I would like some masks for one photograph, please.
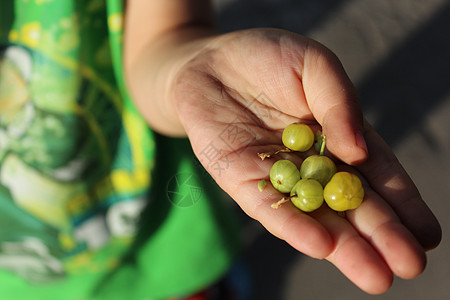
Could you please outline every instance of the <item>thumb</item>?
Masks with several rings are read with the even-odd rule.
[[[329,50],[325,47],[317,43],[314,47],[310,47],[308,52],[305,57],[302,80],[306,99],[311,111],[316,119],[322,126],[324,135],[326,136],[327,149],[336,157],[348,164],[355,165],[361,163],[367,159],[368,152],[363,133],[363,118],[356,91],[337,57]]]

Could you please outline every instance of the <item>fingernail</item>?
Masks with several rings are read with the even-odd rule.
[[[361,132],[357,132],[355,136],[356,136],[356,144],[367,153],[368,153],[368,150],[367,145],[364,138],[363,134]]]

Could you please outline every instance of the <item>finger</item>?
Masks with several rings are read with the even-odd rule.
[[[277,209],[272,208],[271,205],[281,199],[282,196],[269,185],[266,188],[267,191],[262,193],[257,190],[257,181],[244,183],[235,195],[235,199],[239,199],[238,203],[243,210],[251,217],[259,221],[270,233],[283,240],[299,251],[313,258],[322,259],[330,253],[332,249],[332,242],[328,233],[321,224],[307,214],[302,212],[293,206],[291,202],[286,203]]]
[[[345,218],[339,216],[327,208],[318,210],[314,215],[328,231],[334,242],[334,250],[328,255],[326,259],[336,266],[345,276],[361,289],[366,292],[372,294],[380,294],[388,290],[392,284],[393,276],[392,272],[383,259],[378,253],[353,227]]]
[[[422,273],[425,267],[426,261],[424,250],[413,236],[404,226],[400,221],[392,209],[374,191],[365,186],[365,198],[363,202],[357,209],[346,212],[347,218],[362,236],[378,251],[394,274],[405,279],[410,279],[415,277]]]
[[[350,210],[346,212],[346,217],[355,228],[365,239],[369,241],[372,245],[384,259],[395,275],[405,279],[410,279],[415,277],[422,273],[426,264],[426,258],[424,250],[408,229],[402,223],[396,214],[386,201],[381,198],[370,186],[366,180],[359,174],[357,174],[363,183],[364,189],[364,200],[360,206],[354,210]],[[347,166],[339,166],[337,169],[357,173],[357,171]]]
[[[425,250],[433,249],[439,244],[442,236],[442,232],[438,221],[422,199],[419,192],[411,179],[400,164],[395,156],[387,145],[379,135],[367,124],[367,130],[365,133],[367,143],[371,153],[368,160],[357,168],[363,175],[369,183],[372,189],[390,204],[392,208],[399,217],[401,221],[415,237]]]
[[[311,46],[306,53],[302,77],[302,81],[306,98],[309,106],[314,116],[323,127],[323,131],[327,138],[327,147],[331,153],[346,163],[353,165],[358,164],[367,159],[367,150],[363,135],[363,119],[356,92],[354,87],[336,56],[329,50],[317,43],[311,42]]]

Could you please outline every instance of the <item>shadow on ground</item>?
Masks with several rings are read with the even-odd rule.
[[[373,125],[376,129],[391,146],[395,146],[411,131],[421,132],[423,136],[429,143],[431,147],[435,147],[439,144],[430,138],[434,135],[423,132],[423,119],[445,99],[445,95],[450,92],[450,79],[449,75],[450,67],[450,2],[438,12],[430,21],[419,29],[374,70],[357,86],[364,111],[374,111],[378,118]]]

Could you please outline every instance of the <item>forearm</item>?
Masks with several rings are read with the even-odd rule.
[[[129,90],[139,110],[153,129],[163,134],[179,136],[185,134],[184,129],[179,121],[170,96],[170,88],[173,79],[178,70],[202,48],[201,38],[214,34],[210,2],[206,0],[134,0],[127,3],[125,23],[124,50],[124,62],[125,76]]]

